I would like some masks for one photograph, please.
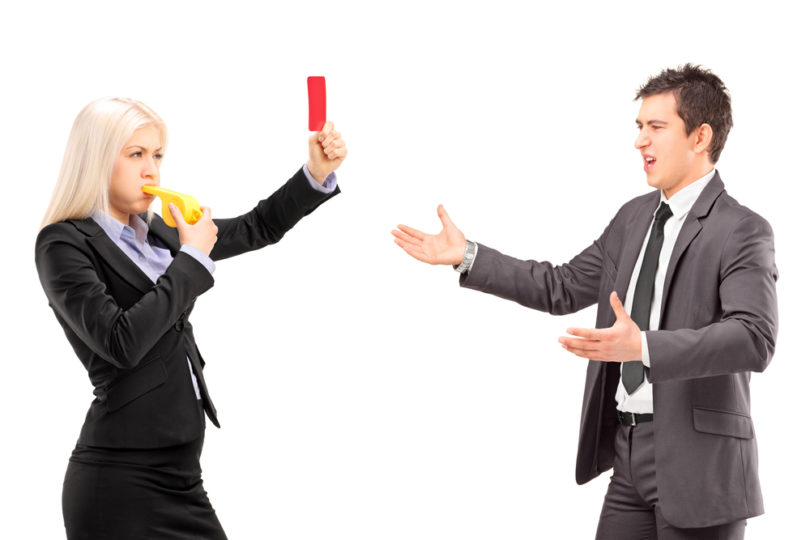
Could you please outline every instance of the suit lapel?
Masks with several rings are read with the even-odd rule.
[[[160,240],[169,249],[172,256],[176,255],[180,248],[179,239],[177,229],[170,227],[163,221],[161,217],[155,214],[149,224],[149,232]],[[146,214],[141,214],[140,217],[146,221]]]
[[[91,217],[81,220],[72,220],[77,229],[88,236],[88,241],[93,250],[111,266],[120,277],[144,293],[155,285],[144,272],[121,250],[98,224]]]
[[[674,273],[683,254],[702,229],[701,221],[708,215],[716,200],[724,190],[724,186],[718,171],[704,189],[687,215],[677,239],[667,269],[662,293],[661,308],[662,319],[665,311],[669,290]]]
[[[620,300],[624,302],[627,296],[630,280],[641,250],[642,245],[660,201],[660,191],[656,191],[646,195],[647,199],[639,207],[635,215],[623,225],[627,228],[627,235],[617,270],[616,289]]]

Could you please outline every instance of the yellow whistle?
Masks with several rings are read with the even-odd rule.
[[[171,214],[168,207],[168,203],[173,203],[181,212],[184,220],[190,224],[196,223],[202,215],[202,211],[198,202],[193,196],[187,195],[163,188],[146,185],[142,187],[143,192],[160,197],[162,204],[162,216],[165,223],[171,227],[176,227],[176,223]]]

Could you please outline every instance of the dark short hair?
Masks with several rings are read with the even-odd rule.
[[[730,97],[722,80],[710,71],[699,66],[688,63],[675,69],[665,69],[659,74],[650,78],[637,92],[635,99],[672,92],[676,100],[678,116],[684,121],[687,134],[691,133],[701,125],[705,123],[712,127],[713,135],[710,150],[710,157],[713,163],[717,162],[725,144],[729,132],[733,124]]]

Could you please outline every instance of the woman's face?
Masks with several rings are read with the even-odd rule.
[[[159,169],[162,158],[162,152],[159,129],[152,125],[148,125],[136,130],[124,146],[116,160],[113,170],[109,190],[110,215],[119,221],[128,226],[130,215],[145,212],[155,196],[143,193],[141,187],[145,185],[160,186],[160,174]]]

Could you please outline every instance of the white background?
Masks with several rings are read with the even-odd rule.
[[[88,379],[48,307],[33,265],[33,243],[55,181],[72,120],[84,105],[99,96],[120,95],[143,100],[162,115],[171,133],[162,185],[193,194],[222,218],[246,211],[286,180],[306,160],[306,76],[326,75],[329,115],[346,139],[350,153],[338,176],[344,193],[304,220],[276,246],[216,265],[216,287],[199,299],[193,321],[223,429],[209,427],[202,461],[206,488],[231,539],[465,539],[592,538],[609,474],[581,487],[574,483],[574,466],[585,362],[560,349],[556,339],[569,326],[593,326],[594,308],[560,319],[458,287],[454,271],[416,263],[394,246],[389,231],[400,221],[433,232],[440,227],[434,208],[441,201],[467,236],[518,257],[565,262],[596,238],[623,201],[648,191],[635,141],[635,90],[651,73],[689,61],[704,64],[724,79],[732,94],[735,124],[718,167],[731,194],[770,220],[776,236],[781,325],[776,357],[765,373],[751,376],[766,515],[748,521],[748,539],[797,538],[806,522],[808,384],[806,229],[808,121],[805,26],[794,6],[772,1],[752,9],[739,2],[574,2],[543,7],[537,2],[284,2],[3,2],[0,24],[0,172],[3,187],[2,324],[0,538],[62,538],[60,498],[64,471],[92,395]]]

